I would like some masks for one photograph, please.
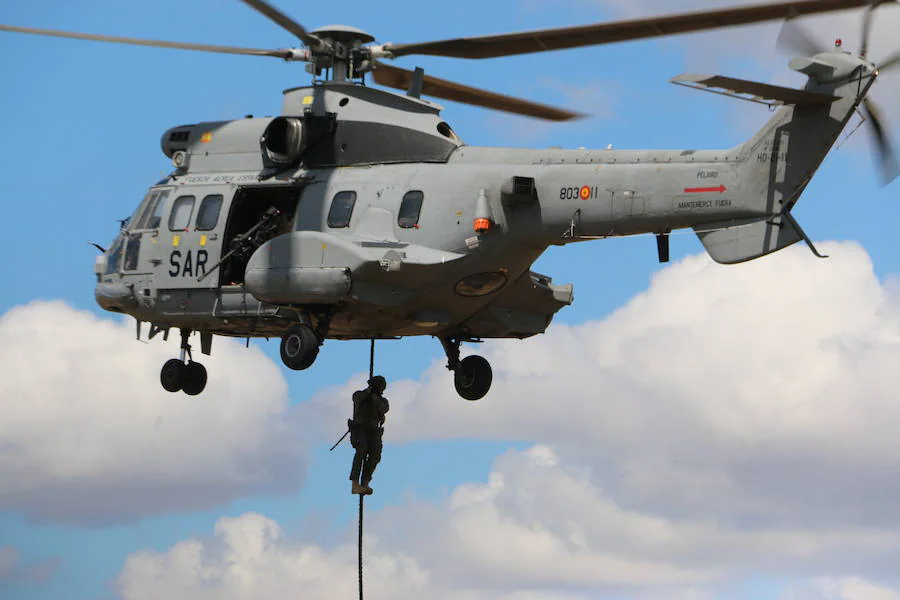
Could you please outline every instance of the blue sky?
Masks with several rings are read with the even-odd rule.
[[[110,243],[119,219],[131,214],[147,188],[171,167],[159,149],[159,136],[172,125],[279,113],[282,89],[306,82],[304,67],[271,59],[215,55],[3,34],[2,146],[0,188],[4,203],[0,315],[16,309],[42,344],[25,342],[10,351],[29,354],[37,379],[43,367],[53,372],[60,354],[48,344],[86,352],[105,362],[98,348],[118,348],[91,337],[98,328],[129,347],[121,352],[137,357],[146,349],[123,333],[132,327],[94,305],[92,266],[96,252],[87,242]],[[281,368],[275,341],[254,344],[253,368],[274,376],[261,395],[288,418],[302,459],[283,483],[239,485],[206,501],[179,503],[183,481],[166,482],[166,501],[148,502],[128,516],[85,521],[61,508],[41,512],[0,498],[0,548],[10,548],[6,572],[0,559],[0,589],[4,598],[89,600],[144,596],[118,581],[129,556],[144,551],[163,553],[185,539],[209,540],[219,519],[257,513],[277,523],[287,537],[336,553],[354,528],[354,500],[347,492],[348,447],[329,453],[330,441],[341,435],[340,413],[367,367],[367,343],[332,342],[325,346],[313,370],[296,375]],[[708,69],[742,78],[784,81],[784,60],[772,52],[777,26],[487,61],[411,57],[398,62],[438,76],[596,114],[576,124],[550,125],[447,102],[444,115],[468,145],[657,148],[719,148],[737,145],[767,119],[767,110],[671,86],[666,80],[682,72]],[[589,460],[591,446],[570,447],[559,438],[524,425],[522,431],[493,427],[481,404],[432,410],[418,402],[453,403],[439,343],[427,338],[379,343],[376,369],[402,385],[387,391],[410,409],[376,476],[377,492],[367,504],[383,521],[378,549],[391,553],[390,526],[406,508],[417,515],[449,507],[480,484],[490,497],[492,481],[555,464],[585,467],[593,483],[610,474]],[[810,289],[841,296],[836,280],[896,299],[890,277],[900,269],[894,231],[900,219],[897,185],[880,188],[862,129],[841,150],[832,154],[805,194],[795,214],[813,239],[852,241],[828,248],[838,255],[830,272],[798,251],[747,270],[763,285],[783,285],[788,298],[806,299]],[[693,234],[673,237],[673,268],[660,272],[652,237],[612,240],[550,250],[535,267],[559,283],[575,282],[576,304],[557,315],[553,349],[592,352],[587,331],[599,322],[612,329],[662,288],[680,294],[688,278],[710,269],[710,288],[737,284],[696,256],[703,251]],[[408,42],[591,22],[623,16],[622,3],[584,0],[372,4],[353,0],[342,4],[281,2],[279,6],[310,28],[341,21],[367,30],[382,42]],[[215,0],[123,4],[106,0],[65,3],[37,0],[0,7],[0,23],[161,39],[259,47],[290,47],[290,36],[237,1]],[[661,588],[722,597],[809,597],[864,598],[867,589],[895,585],[875,564],[889,554],[872,555],[869,565],[830,557],[784,569],[757,557],[746,557],[716,577],[675,576]],[[559,593],[650,598],[642,582],[601,584],[595,581]],[[509,341],[489,347],[496,362],[542,357],[544,346]],[[839,35],[852,44],[859,21],[849,18],[815,21],[824,40]],[[900,116],[893,92],[900,90],[896,74],[874,93],[896,125]],[[157,358],[167,350],[148,346],[137,385],[156,379]],[[110,481],[89,480],[115,497],[117,482],[144,477],[139,468]],[[101,393],[90,386],[65,390],[66,400],[78,409],[86,396]],[[126,412],[135,390],[126,387],[107,404]],[[784,270],[811,279],[793,297]],[[42,489],[60,491],[59,504],[67,502],[67,475]],[[44,332],[58,312],[80,322]],[[736,509],[727,520],[778,519]],[[619,489],[618,507],[640,507],[637,498]],[[199,447],[219,441],[199,427],[193,435]],[[894,51],[882,29],[873,54]],[[669,2],[645,2],[647,12],[670,12]],[[21,376],[7,361],[0,369],[8,382]],[[829,313],[815,294],[809,312]],[[859,463],[876,470],[878,459],[866,454]],[[516,392],[512,383],[482,401]],[[8,410],[15,390],[15,380],[4,392]],[[560,590],[536,579],[534,591]],[[62,420],[57,439],[71,437]],[[802,446],[801,437],[787,437],[785,444]],[[730,375],[738,380],[748,375],[739,367]],[[434,419],[448,417],[446,434]],[[727,474],[740,480],[739,464]],[[70,427],[92,427],[73,418]],[[855,275],[871,268],[872,279]],[[897,356],[894,345],[881,356]],[[445,387],[445,395],[423,398]],[[864,424],[853,433],[866,438]],[[877,413],[889,422],[896,413]]]

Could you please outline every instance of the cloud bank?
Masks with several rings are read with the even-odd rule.
[[[194,397],[164,392],[159,385],[159,368],[165,360],[178,354],[177,334],[166,344],[155,340],[148,345],[135,342],[133,322],[102,319],[59,302],[36,302],[10,310],[0,318],[0,463],[0,510],[15,510],[32,519],[98,525],[163,513],[207,508],[246,494],[297,490],[305,468],[303,450],[289,424],[287,386],[276,365],[255,348],[247,350],[235,342],[217,337],[212,356],[201,359],[209,371],[209,384],[204,394]]]

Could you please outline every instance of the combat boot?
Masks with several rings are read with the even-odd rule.
[[[361,485],[356,481],[352,481],[352,489],[351,493],[354,495],[361,495],[366,494],[368,489],[371,489]],[[370,493],[372,492],[367,492]]]
[[[374,491],[372,487],[370,487],[367,482],[361,486],[365,495],[372,495]]]

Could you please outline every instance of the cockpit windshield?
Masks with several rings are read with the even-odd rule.
[[[161,218],[171,190],[165,189],[160,190],[151,190],[138,208],[130,222],[129,229],[133,231],[139,230],[158,229],[161,222]]]

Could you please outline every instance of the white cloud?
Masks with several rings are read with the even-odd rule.
[[[386,438],[401,453],[403,442],[458,438],[525,440],[537,444],[525,452],[511,451],[498,458],[486,481],[459,484],[443,502],[407,501],[367,516],[368,549],[373,568],[372,592],[394,597],[481,597],[520,598],[529,594],[580,597],[712,597],[750,572],[759,577],[819,582],[843,582],[839,598],[856,599],[845,573],[871,583],[893,575],[900,560],[900,513],[895,500],[900,487],[900,402],[900,285],[878,281],[866,252],[855,243],[823,244],[831,259],[820,262],[801,246],[742,266],[723,267],[697,255],[659,271],[646,291],[601,322],[554,327],[550,333],[525,342],[497,341],[483,347],[495,368],[495,388],[482,402],[467,403],[454,396],[450,374],[437,363],[418,381],[391,382],[388,392],[392,405]],[[246,517],[225,524],[250,523],[256,533],[248,538],[220,532],[214,541],[192,540],[165,553],[142,553],[129,558],[119,581],[124,598],[140,600],[159,576],[172,591],[199,592],[191,577],[202,577],[210,591],[244,599],[259,590],[320,596],[353,593],[298,574],[322,569],[332,580],[340,573],[354,581],[353,540],[333,549],[287,540],[267,521]],[[344,418],[341,401],[353,384],[325,392],[301,408],[310,429],[331,431]],[[244,562],[267,574],[266,581],[238,589],[233,579]],[[316,567],[294,569],[301,556],[316,556]],[[240,558],[243,547],[254,559]]]
[[[602,501],[594,516],[599,530],[586,530],[572,519],[559,519],[562,523],[547,522],[538,512],[556,508],[544,503],[555,488],[563,505],[569,493],[576,502],[597,500],[594,490],[561,472],[550,449],[538,447],[524,454],[514,453],[502,458],[487,484],[465,484],[457,488],[447,503],[440,507],[410,507],[370,517],[366,542],[365,575],[369,598],[493,598],[526,599],[593,597],[592,590],[640,584],[663,584],[702,581],[708,577],[707,570],[682,569],[660,560],[634,559],[597,546],[602,536],[633,532],[633,525],[654,528],[657,523],[628,522],[632,517]],[[120,594],[127,600],[141,600],[161,593],[172,600],[214,598],[237,599],[288,595],[315,598],[353,595],[356,584],[356,549],[351,540],[332,549],[288,540],[275,522],[254,513],[220,520],[211,539],[188,539],[163,552],[146,551],[130,555],[116,583]]]
[[[851,577],[827,578],[819,578],[810,582],[796,593],[791,595],[788,600],[900,600],[900,590],[893,588],[858,577],[850,576]]]
[[[601,487],[590,483],[579,468],[563,464],[549,447],[537,446],[525,452],[510,452],[498,460],[486,483],[460,484],[445,502],[437,506],[413,504],[368,514],[364,563],[367,598],[445,598],[531,600],[550,598],[721,598],[717,591],[766,559],[773,563],[808,558],[823,542],[848,553],[858,550],[853,535],[809,537],[799,532],[759,533],[737,530],[710,519],[678,522],[623,508],[607,497]],[[219,520],[212,537],[187,539],[162,552],[142,551],[129,556],[115,584],[123,600],[145,600],[161,593],[173,600],[242,600],[264,596],[341,597],[353,595],[356,584],[356,551],[353,536],[332,548],[288,538],[275,522],[255,513]],[[880,585],[854,577],[809,580],[793,598],[824,600],[893,600]],[[735,553],[743,555],[743,561],[733,561]]]
[[[100,524],[170,511],[206,508],[247,493],[296,490],[305,467],[297,436],[288,427],[287,387],[276,365],[257,349],[246,350],[237,343],[217,337],[211,357],[197,357],[208,367],[209,383],[203,395],[192,397],[164,392],[159,385],[159,368],[165,360],[177,355],[177,331],[168,344],[155,340],[148,345],[135,342],[133,322],[115,322],[73,309],[62,302],[37,302],[10,310],[0,318],[0,398],[0,509],[16,510],[33,519]]]
[[[304,598],[352,597],[356,589],[356,548],[348,545],[327,551],[319,547],[299,544],[286,539],[276,523],[260,515],[246,514],[240,517],[221,519],[216,525],[214,539],[191,539],[180,543],[163,553],[147,551],[129,556],[116,585],[123,598],[137,600],[164,597],[171,599],[222,600],[299,595]],[[376,551],[367,558],[366,577],[372,588],[380,591],[373,597],[396,597],[400,594],[423,589],[427,582],[424,575],[411,559],[400,556],[381,554]]]

